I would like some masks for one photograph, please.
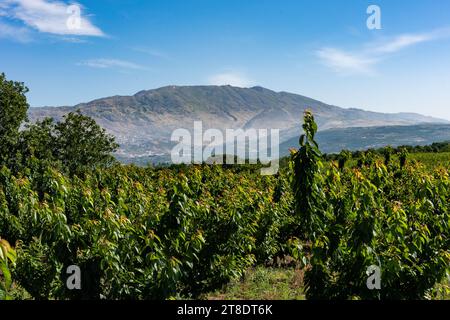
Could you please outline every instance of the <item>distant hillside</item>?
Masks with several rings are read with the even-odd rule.
[[[30,108],[29,116],[32,121],[50,116],[59,119],[66,113],[79,109],[85,114],[92,117],[109,132],[115,135],[121,147],[118,153],[119,158],[124,160],[138,158],[152,158],[158,161],[166,158],[173,145],[170,141],[171,132],[179,127],[192,130],[194,121],[202,120],[204,129],[217,128],[224,132],[226,128],[247,128],[281,129],[281,140],[285,141],[298,135],[303,111],[308,108],[314,112],[320,130],[335,128],[362,127],[402,125],[412,125],[422,123],[442,123],[446,121],[416,114],[403,113],[389,114],[370,112],[358,109],[346,109],[326,104],[304,96],[285,92],[275,92],[261,87],[243,88],[228,86],[169,86],[153,90],[142,91],[132,96],[116,96],[100,99],[70,107],[58,107]]]
[[[317,133],[317,140],[323,153],[337,153],[344,149],[353,151],[360,150],[365,150],[369,148],[378,148],[390,145],[394,147],[402,145],[422,146],[431,144],[435,142],[450,141],[450,125],[442,124],[420,124],[422,125],[402,126],[361,127],[332,129],[322,131]],[[289,154],[289,148],[299,148],[299,137],[294,137],[281,144],[279,153],[283,156]]]

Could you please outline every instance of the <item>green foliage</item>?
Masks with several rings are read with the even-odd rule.
[[[311,267],[306,273],[307,298],[320,299],[348,299],[352,298],[373,299],[424,299],[432,288],[443,279],[449,270],[450,260],[450,234],[449,230],[450,184],[448,170],[442,168],[431,174],[418,164],[406,164],[406,151],[400,155],[400,164],[387,167],[367,152],[359,168],[339,170],[333,165],[329,166],[326,171],[320,172],[321,165],[320,160],[316,153],[307,152],[311,145],[303,143],[294,160],[298,164],[295,171],[294,187],[296,207],[300,209],[298,214],[304,230],[308,231],[306,239],[310,246],[308,251],[302,253],[297,251],[297,256],[308,254]],[[366,269],[372,265],[380,266],[382,274],[381,290],[369,290],[366,285],[367,278]],[[307,125],[310,131],[309,136],[313,137],[314,125]],[[302,193],[309,194],[309,204],[305,206],[305,197]],[[305,122],[310,121],[310,115],[305,115]]]
[[[400,161],[400,166],[403,168],[406,164],[408,153],[407,149],[405,148],[401,148],[398,153]]]
[[[86,172],[96,167],[110,166],[114,161],[112,154],[118,147],[113,136],[107,134],[105,130],[96,124],[92,118],[82,115],[80,111],[70,113],[64,116],[64,120],[55,124],[50,117],[34,124],[25,123],[29,106],[25,94],[29,91],[22,82],[8,81],[3,73],[0,76],[0,166],[5,165],[16,173],[29,169],[33,169],[37,166],[43,166],[40,162],[57,164],[61,164],[62,168],[71,175],[82,175]],[[25,129],[20,132],[21,125],[25,125]]]
[[[134,167],[115,166],[107,169],[98,169],[81,179],[74,177],[70,178],[49,167],[43,169],[41,175],[32,174],[16,177],[6,167],[0,171],[0,230],[8,239],[19,241],[17,266],[14,275],[17,282],[36,299],[98,299],[101,295],[110,299],[157,299],[174,297],[180,295],[193,297],[218,288],[232,279],[239,278],[247,268],[258,262],[264,262],[282,251],[281,231],[290,229],[280,224],[286,219],[290,205],[282,195],[288,191],[283,180],[278,202],[274,202],[275,186],[279,183],[275,177],[263,177],[252,172],[225,170],[218,166],[203,165],[172,169],[145,169]],[[65,287],[66,267],[74,264],[80,266],[83,277],[81,291],[70,291]]]
[[[317,126],[314,120],[314,117],[310,111],[306,111],[304,115],[304,120],[303,129],[305,134],[301,136],[299,141],[301,148],[292,155],[292,162],[294,175],[293,184],[293,190],[295,202],[295,214],[299,224],[293,234],[304,239],[312,238],[315,233],[321,231],[316,229],[322,227],[321,218],[321,209],[318,205],[322,196],[317,186],[321,178],[320,171],[323,167],[321,160],[321,154],[317,144],[314,139],[315,134],[317,131]]]
[[[16,156],[14,148],[18,138],[20,125],[27,117],[28,104],[25,95],[29,90],[20,82],[10,81],[6,80],[5,74],[1,72],[0,77],[0,165],[9,164],[15,161],[15,156]]]
[[[448,153],[421,153],[411,154],[410,156],[411,160],[417,161],[425,165],[428,170],[432,170],[439,167],[450,168],[450,152],[446,152]]]
[[[338,166],[340,170],[343,170],[347,162],[351,159],[352,155],[350,151],[346,150],[342,150],[338,157]]]
[[[97,125],[93,119],[83,115],[79,112],[67,114],[61,122],[55,123],[50,117],[32,124],[27,124],[25,129],[20,134],[20,138],[16,148],[22,160],[20,166],[18,161],[14,167],[14,171],[18,172],[25,168],[32,168],[43,164],[39,162],[49,163],[60,168],[65,171],[70,175],[82,175],[86,172],[90,171],[97,167],[103,167],[110,166],[114,161],[112,154],[118,147],[113,136],[106,133],[104,129]]]
[[[114,141],[114,137],[106,133],[105,129],[101,128],[92,118],[82,115],[79,111],[74,113],[70,113],[64,117],[64,121],[60,122],[56,124],[54,133],[55,137],[56,158],[61,161],[63,165],[71,175],[76,174],[81,174],[87,170],[91,170],[96,166],[101,166],[110,165],[114,159],[111,154],[119,147]]]
[[[17,148],[24,159],[29,159],[33,157],[37,159],[55,160],[54,152],[55,152],[54,122],[50,117],[32,124],[27,124],[24,130],[21,132]]]
[[[11,274],[11,267],[15,265],[16,259],[16,252],[5,239],[0,239],[0,300],[8,300],[12,299],[11,291],[12,291],[13,280]]]

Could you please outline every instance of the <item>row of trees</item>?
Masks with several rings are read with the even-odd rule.
[[[164,299],[172,297],[198,297],[201,293],[210,292],[243,275],[248,268],[256,264],[263,264],[277,256],[288,253],[286,246],[291,227],[290,211],[292,198],[285,177],[266,177],[249,171],[237,173],[219,166],[205,166],[179,167],[178,171],[166,168],[158,169],[118,166],[95,170],[81,179],[77,177],[70,178],[49,167],[42,176],[28,175],[16,177],[6,167],[0,173],[0,234],[17,248],[17,260],[13,272],[13,279],[35,299],[98,299],[102,296],[109,299]],[[82,290],[70,290],[66,287],[67,269],[72,264],[81,268]]]

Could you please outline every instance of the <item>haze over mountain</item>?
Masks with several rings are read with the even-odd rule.
[[[280,129],[281,143],[299,136],[302,115],[305,109],[311,109],[315,116],[321,131],[334,128],[406,126],[435,123],[448,123],[447,121],[412,113],[387,114],[367,111],[353,108],[347,109],[327,104],[301,95],[284,92],[275,92],[261,87],[243,88],[228,86],[168,86],[153,90],[141,91],[132,96],[116,96],[99,99],[74,106],[30,108],[29,115],[31,122],[48,116],[60,120],[65,113],[79,109],[84,114],[92,117],[109,132],[116,136],[118,142],[121,146],[117,156],[122,159],[145,158],[166,159],[175,143],[169,140],[174,129],[185,128],[192,132],[194,121],[203,121],[203,130],[214,128],[221,130],[242,128],[271,129]]]
[[[403,145],[409,145],[413,146],[422,145],[430,145],[435,142],[443,142],[450,141],[450,124],[432,123],[434,124],[422,124],[402,126],[359,127],[330,129],[318,132],[316,138],[322,152],[327,153],[337,153],[344,149],[353,151],[371,148],[380,148],[389,145],[395,147]],[[298,147],[298,137],[294,137],[281,143],[280,148],[281,157],[289,154],[289,149]]]

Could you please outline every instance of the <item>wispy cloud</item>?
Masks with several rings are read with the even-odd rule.
[[[228,85],[240,87],[247,87],[251,86],[253,82],[244,75],[240,73],[236,72],[224,72],[226,73],[222,73],[216,74],[208,78],[208,83],[211,85]]]
[[[390,57],[390,55],[397,52],[422,43],[450,37],[450,29],[437,29],[431,32],[412,34],[404,34],[374,42],[364,44],[360,50],[352,51],[346,51],[341,49],[328,47],[317,50],[316,54],[323,64],[338,73],[347,75],[350,74],[373,74],[375,71],[375,66],[382,61]]]
[[[365,56],[364,54],[352,53],[337,49],[333,48],[323,48],[317,51],[317,56],[321,59],[322,63],[336,72],[343,74],[370,74],[374,72],[372,68],[378,61],[377,59]]]
[[[132,47],[131,49],[134,51],[146,54],[147,55],[152,56],[156,58],[167,59],[169,58],[167,54],[158,50],[152,48],[144,47]]]
[[[374,47],[373,50],[379,53],[391,53],[396,52],[411,46],[424,42],[433,40],[432,34],[407,34],[405,35],[400,35],[389,41],[384,43],[380,43],[380,45]]]
[[[88,43],[89,41],[83,38],[68,36],[63,36],[65,37],[60,37],[59,40],[60,40],[71,43]]]
[[[86,67],[105,69],[134,70],[146,70],[147,68],[141,65],[131,62],[123,60],[115,59],[111,59],[101,58],[99,59],[92,59],[84,61],[78,63],[78,65],[83,66],[88,66]]]
[[[89,17],[82,14],[83,8],[79,3],[67,3],[62,1],[42,0],[2,0],[3,2],[0,8],[0,16],[13,20],[20,21],[28,27],[43,33],[47,33],[56,35],[89,36],[105,36],[104,32],[90,21]],[[80,9],[79,21],[75,26],[71,26],[69,19],[73,19],[76,14],[72,9],[76,7]]]
[[[28,29],[24,27],[19,27],[8,24],[2,23],[0,20],[0,38],[12,39],[13,40],[18,42],[27,43],[32,41],[32,38]]]

